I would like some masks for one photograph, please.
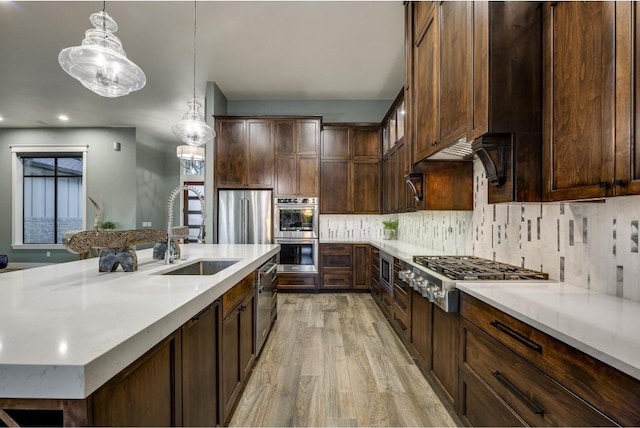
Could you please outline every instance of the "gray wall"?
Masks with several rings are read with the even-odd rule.
[[[169,192],[179,184],[179,163],[175,154],[175,147],[156,141],[149,135],[137,129],[136,138],[137,142],[136,149],[137,154],[136,161],[137,198],[136,228],[141,230],[143,222],[151,222],[153,229],[165,229],[167,225],[167,203]],[[138,248],[150,247],[151,245],[142,245]]]
[[[322,116],[324,122],[381,122],[394,100],[389,100],[321,100],[305,101],[283,100],[247,100],[241,101],[235,100],[227,102],[227,115],[299,115]]]
[[[135,128],[38,128],[36,129],[0,129],[0,216],[3,220],[0,224],[0,253],[9,255],[11,263],[47,263],[77,260],[79,256],[63,250],[49,250],[52,257],[46,258],[46,250],[12,250],[11,245],[11,182],[12,178],[10,146],[23,144],[64,145],[87,145],[87,195],[92,197],[103,208],[103,219],[113,221],[121,229],[131,229],[141,227],[141,221],[152,221],[154,228],[166,222],[165,209],[160,209],[164,204],[168,193],[166,189],[168,180],[173,178],[177,185],[177,166],[175,174],[167,174],[165,170],[169,160],[169,153],[147,144],[137,144]],[[91,203],[87,201],[86,224],[88,229],[92,227],[96,210]],[[120,142],[121,151],[114,151],[112,144],[116,141]],[[175,154],[172,160],[175,164]]]

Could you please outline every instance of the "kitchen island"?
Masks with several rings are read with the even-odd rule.
[[[2,307],[0,314],[0,399],[85,399],[108,381],[159,343],[249,275],[279,251],[279,245],[206,245],[191,244],[182,246],[182,259],[171,265],[152,259],[152,249],[138,251],[138,271],[98,273],[98,259],[90,259],[7,273],[0,275],[0,300]],[[214,275],[162,275],[167,272],[199,260],[233,260],[238,262]]]

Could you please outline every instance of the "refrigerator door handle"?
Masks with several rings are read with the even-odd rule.
[[[249,198],[244,198],[243,202],[245,206],[244,213],[244,232],[245,234],[244,239],[244,243],[247,244],[249,240],[249,226],[250,228],[249,221]]]

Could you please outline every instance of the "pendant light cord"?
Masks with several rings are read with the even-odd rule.
[[[196,19],[197,12],[197,0],[194,0],[194,32],[193,37],[194,41],[193,46],[194,44],[193,51],[193,99],[195,100],[196,96],[195,96],[196,74],[196,39],[197,17]]]

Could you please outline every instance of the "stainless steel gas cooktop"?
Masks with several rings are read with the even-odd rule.
[[[548,279],[548,274],[512,265],[472,256],[414,256],[415,263],[433,271],[440,273],[451,279],[462,280],[544,280]]]
[[[511,280],[515,281],[528,280],[548,280],[548,274],[512,265],[472,256],[413,256],[414,267],[400,271],[398,275],[399,279],[408,283],[415,290],[419,292],[426,298],[447,312],[456,312],[458,308],[458,291],[455,286],[456,281],[501,280]]]

